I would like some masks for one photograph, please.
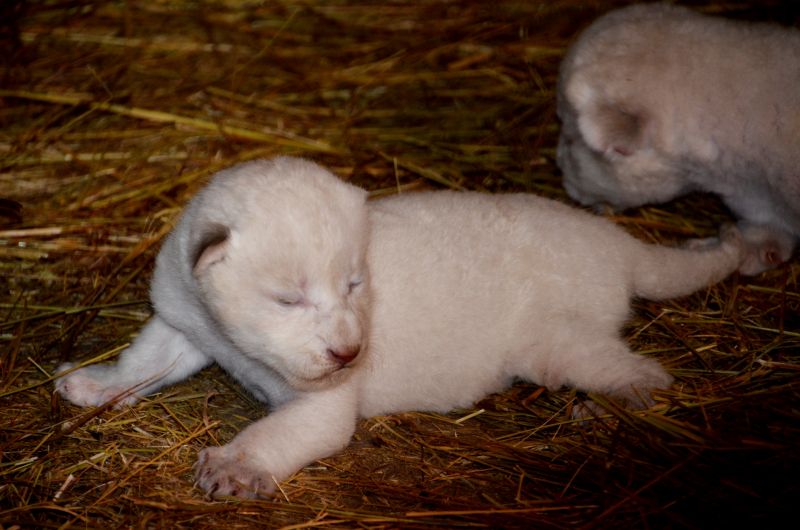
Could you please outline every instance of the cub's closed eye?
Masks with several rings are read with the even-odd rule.
[[[362,279],[355,279],[357,280],[352,280],[348,285],[348,293],[351,293],[361,285],[363,281]]]
[[[303,301],[302,297],[286,296],[282,295],[278,295],[273,298],[275,302],[279,305],[286,307],[291,307],[301,305]]]

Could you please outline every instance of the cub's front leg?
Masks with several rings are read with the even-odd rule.
[[[348,381],[333,388],[304,394],[246,428],[227,445],[207,448],[201,451],[195,468],[197,484],[212,497],[236,496],[247,498],[268,497],[275,491],[277,484],[313,461],[337,453],[347,446],[354,432],[357,418],[357,406],[354,388]]]
[[[65,374],[56,380],[56,390],[69,401],[79,406],[99,406],[111,401],[116,401],[116,407],[135,404],[141,397],[184,379],[208,365],[212,359],[191,344],[182,333],[155,315],[143,328],[131,346],[122,352],[116,364],[87,366]],[[60,375],[74,367],[74,363],[64,363],[55,371]]]

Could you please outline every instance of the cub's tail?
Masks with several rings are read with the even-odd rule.
[[[634,295],[654,301],[687,295],[706,287],[723,279],[736,270],[744,263],[748,253],[748,248],[739,231],[734,225],[727,225],[722,228],[719,238],[689,240],[686,246],[677,248],[655,245],[642,245],[639,257],[634,266]]]

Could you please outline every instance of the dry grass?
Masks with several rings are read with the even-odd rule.
[[[193,485],[191,468],[199,448],[225,441],[264,411],[216,368],[125,410],[80,410],[54,397],[51,372],[62,359],[114,357],[148,316],[147,287],[154,255],[181,206],[212,172],[238,161],[281,153],[310,156],[378,194],[427,187],[533,191],[566,201],[553,159],[557,129],[553,94],[558,63],[570,36],[615,2],[438,0],[364,3],[346,1],[93,2],[58,0],[47,2],[3,2],[0,17],[0,339],[0,528],[229,528],[266,527],[721,528],[729,525],[765,527],[800,498],[796,480],[800,434],[800,293],[797,262],[755,278],[735,277],[696,295],[668,303],[637,303],[627,333],[634,348],[659,358],[679,380],[652,411],[634,415],[620,410],[607,420],[579,426],[568,419],[576,395],[522,384],[449,416],[413,413],[364,420],[347,452],[309,466],[283,485],[273,502],[211,502]],[[695,196],[661,207],[646,208],[615,218],[639,237],[659,242],[712,233],[727,214],[713,197]],[[800,20],[791,2],[694,3],[738,16]]]

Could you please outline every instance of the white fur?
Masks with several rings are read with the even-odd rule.
[[[268,495],[276,484],[311,461],[334,453],[348,444],[358,417],[409,410],[445,411],[470,404],[520,377],[555,389],[565,385],[610,395],[636,407],[651,404],[651,390],[667,387],[673,378],[653,359],[633,354],[619,335],[632,296],[659,298],[684,295],[721,279],[739,266],[746,253],[737,229],[724,230],[721,241],[705,242],[696,249],[678,249],[642,244],[610,222],[558,203],[529,195],[429,192],[384,199],[366,205],[364,191],[342,182],[317,165],[299,159],[281,158],[240,165],[217,175],[190,205],[158,256],[152,291],[156,314],[115,366],[89,366],[61,377],[55,386],[66,399],[81,405],[97,405],[122,394],[125,404],[192,374],[214,359],[255,395],[275,407],[268,416],[245,429],[226,446],[203,449],[197,465],[198,484],[212,495]]]
[[[743,263],[742,272],[753,274],[789,259],[800,229],[800,31],[774,25],[746,23],[701,15],[685,8],[662,4],[642,4],[616,10],[595,21],[572,46],[562,64],[558,92],[558,110],[563,126],[558,148],[558,162],[564,174],[564,186],[571,197],[584,204],[608,203],[618,209],[665,201],[694,190],[715,192],[743,220],[742,233],[760,252]]]

